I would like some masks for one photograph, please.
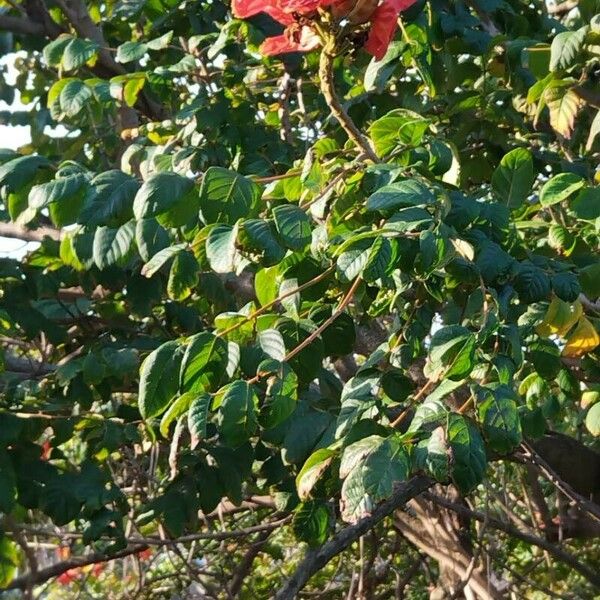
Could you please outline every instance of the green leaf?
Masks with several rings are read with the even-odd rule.
[[[600,436],[600,403],[596,403],[588,410],[585,421],[586,427],[591,434],[596,437]]]
[[[219,391],[218,398],[220,400],[218,416],[218,426],[220,434],[226,444],[234,448],[240,446],[249,440],[254,434],[258,427],[257,415],[258,399],[253,386],[244,381],[235,381]]]
[[[433,223],[433,219],[430,213],[424,209],[419,207],[412,207],[399,210],[386,222],[386,228],[392,229],[401,232],[408,232],[421,229]]]
[[[206,438],[206,433],[208,414],[212,401],[212,397],[206,393],[202,393],[193,399],[189,407],[187,423],[191,438],[191,443],[192,449],[202,440]]]
[[[235,271],[236,264],[238,257],[236,246],[236,241],[238,233],[238,229],[237,225],[233,227],[226,225],[218,225],[211,229],[206,240],[206,255],[212,269],[217,273],[227,273]]]
[[[110,170],[99,174],[90,181],[91,192],[86,199],[86,202],[78,217],[78,222],[89,226],[108,225],[120,225],[130,220],[133,216],[132,206],[136,193],[140,187],[138,182],[132,177],[118,170]],[[149,257],[157,252],[149,252]],[[147,222],[142,220],[138,222],[143,224]]]
[[[258,373],[263,373],[267,384],[264,401],[261,406],[260,417],[261,425],[266,429],[274,428],[287,419],[295,410],[298,397],[298,378],[288,364],[271,359],[261,362],[258,368]]]
[[[324,355],[323,343],[320,338],[316,338],[305,348],[288,361],[288,362],[298,377],[301,383],[308,383],[314,379],[321,368]],[[277,327],[283,338],[287,352],[290,352],[308,338],[312,330],[306,322],[298,322],[287,319],[278,323]]]
[[[173,31],[169,31],[164,34],[147,42],[146,44],[149,49],[154,50],[162,50],[168,47],[171,42],[173,38],[174,33]]]
[[[425,133],[429,126],[429,121],[417,113],[406,109],[397,109],[390,112],[383,117],[375,121],[369,129],[370,136],[373,141],[376,151],[379,156],[384,156],[390,153],[397,145],[418,146],[421,142]]]
[[[118,228],[100,227],[97,229],[94,237],[93,252],[94,261],[101,270],[122,262],[127,256],[130,250],[135,233],[135,224],[133,220]]]
[[[177,341],[173,340],[165,343],[148,355],[142,364],[140,370],[140,376],[138,404],[141,415],[145,419],[160,415],[168,406],[178,390],[179,384],[179,374],[182,358],[181,347]]]
[[[48,66],[55,67],[60,65],[65,48],[73,38],[71,35],[61,34],[57,38],[46,45],[43,50],[43,56],[44,60]]]
[[[543,270],[531,264],[523,263],[518,266],[515,278],[513,284],[520,297],[524,302],[529,303],[538,302],[545,299],[549,296],[551,289],[551,283],[549,278]]]
[[[82,173],[76,173],[65,177],[61,177],[43,184],[33,186],[30,192],[28,201],[30,207],[39,210],[46,207],[51,203],[71,200],[73,197],[82,196],[87,186],[87,178]]]
[[[172,423],[188,411],[192,402],[197,398],[197,393],[189,392],[180,396],[170,404],[168,408],[163,415],[160,422],[160,431],[164,438],[169,438],[169,428]]]
[[[193,254],[187,250],[177,253],[171,267],[167,288],[168,294],[170,298],[180,301],[190,296],[193,290],[197,286],[199,279],[199,266],[197,261]]]
[[[85,195],[89,188],[87,178],[81,172],[56,179],[46,183],[33,186],[29,194],[28,203],[30,211],[26,211],[19,216],[18,222],[23,224],[32,219],[40,210],[49,207],[53,221],[58,227],[74,223],[84,202]]]
[[[463,379],[468,376],[473,368],[476,339],[474,334],[464,327],[457,325],[451,325],[440,329],[433,335],[431,340],[428,360],[425,367],[425,373],[428,378],[435,381],[445,378],[455,380]]]
[[[305,542],[312,547],[316,547],[322,545],[326,540],[329,527],[329,510],[324,502],[320,501],[309,501],[300,504],[295,511],[292,523],[292,527],[295,537],[299,540]]]
[[[5,588],[12,582],[16,573],[20,563],[19,558],[19,553],[16,544],[7,537],[3,535],[0,535],[0,588]]]
[[[548,242],[549,246],[555,249],[564,251],[568,255],[574,248],[576,240],[569,230],[561,225],[554,224],[549,228],[548,235]]]
[[[441,398],[432,398],[428,396],[425,401],[417,406],[408,430],[410,432],[421,430],[431,430],[438,427],[442,423],[446,422],[448,413],[448,409]],[[444,380],[437,389],[444,387],[448,386],[449,393],[462,384],[449,380]],[[454,384],[449,387],[448,383]]]
[[[450,413],[448,417],[447,436],[453,459],[452,464],[452,477],[455,483],[462,493],[465,494],[473,490],[483,479],[487,465],[487,461],[484,444],[480,434],[473,422],[466,418],[455,413]]]
[[[0,186],[6,186],[11,192],[15,192],[21,189],[35,180],[35,177],[38,170],[46,168],[50,166],[50,162],[45,157],[34,155],[28,155],[9,160],[0,166]]]
[[[61,62],[65,71],[71,71],[80,67],[88,63],[92,64],[96,61],[99,45],[95,42],[81,38],[73,38],[65,45]]]
[[[17,496],[16,476],[12,462],[8,454],[2,449],[0,452],[0,511],[6,514],[10,514],[14,508]],[[2,577],[1,574],[1,564],[0,566],[0,581]]]
[[[553,275],[551,279],[552,288],[557,296],[562,300],[571,303],[576,301],[582,291],[580,283],[576,275],[571,272],[561,272]]]
[[[185,244],[178,244],[164,248],[155,254],[144,266],[141,271],[141,274],[149,278],[151,277],[170,260],[179,254],[180,252],[185,251]]]
[[[560,349],[557,344],[549,340],[541,338],[529,346],[529,355],[534,366],[538,374],[550,381],[556,378],[562,367],[562,363],[560,357]]]
[[[311,497],[311,493],[315,486],[330,466],[335,456],[335,452],[328,448],[322,448],[312,453],[303,466],[296,478],[296,485],[298,496],[302,501],[306,501]]]
[[[136,222],[136,244],[140,255],[143,260],[148,262],[162,250],[166,250],[169,246],[170,240],[168,233],[155,219],[143,219]],[[150,267],[146,264],[142,271],[146,276],[151,277],[148,273]],[[184,245],[174,245],[178,250],[182,249]],[[158,267],[162,266],[163,262]]]
[[[593,188],[584,188],[570,203],[570,209],[577,218],[583,220],[593,221],[600,218],[600,188],[595,187]]]
[[[60,107],[63,113],[68,117],[75,117],[89,101],[92,96],[92,90],[82,81],[78,79],[70,79],[62,88],[59,98]]]
[[[408,478],[410,467],[408,454],[398,435],[393,435],[387,438],[372,435],[346,447],[342,456],[340,468],[340,478],[344,479],[341,492],[341,502],[342,518],[348,522],[355,522],[364,516],[371,513],[378,503],[390,497],[396,484],[404,481]]]
[[[147,44],[139,42],[127,41],[117,47],[117,52],[115,60],[120,63],[126,63],[141,60],[147,52],[148,48]]]
[[[228,350],[226,341],[210,332],[202,332],[191,337],[190,342],[186,349],[181,366],[180,386],[181,392],[197,392],[213,391],[221,384],[226,372],[228,357]]]
[[[483,434],[488,442],[490,449],[500,454],[509,454],[517,448],[522,441],[521,424],[513,391],[505,385],[499,385],[495,387],[480,388],[478,392],[477,413],[483,429]]]
[[[257,340],[262,350],[271,358],[277,361],[282,361],[286,354],[286,349],[282,334],[277,329],[266,329],[266,330],[259,332]]]
[[[552,206],[565,200],[575,192],[583,187],[585,183],[580,176],[573,173],[562,173],[555,176],[545,183],[540,193],[540,203],[545,207]]]
[[[600,262],[596,262],[581,269],[579,273],[579,280],[583,291],[588,297],[593,299],[600,297]]]
[[[189,202],[190,193],[194,186],[192,180],[172,172],[159,172],[149,177],[143,184],[136,194],[133,205],[133,210],[136,220],[160,216],[177,209],[179,204]]]
[[[287,464],[302,464],[312,452],[319,448],[328,446],[333,441],[333,428],[336,421],[331,414],[311,408],[304,402],[299,402],[298,407],[286,425],[287,430],[282,445],[282,459]]]
[[[553,71],[568,69],[576,63],[583,49],[588,29],[588,27],[583,27],[575,31],[565,31],[557,34],[554,38],[551,45],[550,70]]]
[[[106,369],[104,364],[101,360],[99,355],[89,352],[83,362],[83,379],[86,384],[93,385],[100,383],[106,375]]]
[[[513,258],[499,246],[493,242],[485,242],[479,250],[476,259],[476,265],[485,283],[490,283],[507,274],[510,270],[514,262]]]
[[[414,450],[413,459],[414,470],[421,471],[428,473],[441,483],[447,483],[450,478],[451,466],[451,460],[449,447],[445,429],[443,426],[437,426],[428,437],[418,442]]]
[[[233,225],[239,218],[251,216],[260,198],[261,192],[260,188],[250,180],[233,171],[219,167],[210,167],[204,175],[200,191],[200,208],[202,217],[205,223],[223,223]]]
[[[241,241],[246,249],[246,241],[251,250],[255,250],[263,254],[262,264],[269,266],[279,263],[284,258],[286,251],[276,238],[276,233],[271,223],[267,221],[256,219],[251,219],[243,222],[241,231],[246,238]]]
[[[369,259],[370,249],[373,243],[370,239],[363,239],[354,244],[347,250],[341,253],[337,260],[336,270],[341,280],[345,282],[350,282],[355,280],[363,271],[367,264]]]
[[[272,211],[277,231],[285,246],[290,249],[296,251],[302,251],[311,241],[311,231],[310,220],[304,211],[295,205],[287,204],[274,207]]]
[[[533,161],[531,153],[528,149],[516,148],[503,157],[500,164],[494,172],[492,179],[492,187],[496,193],[508,207],[513,209],[521,206],[525,201],[530,193],[534,182]]]
[[[591,152],[597,137],[600,132],[600,110],[598,110],[594,118],[590,127],[589,133],[586,145],[586,151]]]
[[[368,198],[366,205],[367,210],[372,211],[388,212],[401,208],[415,206],[424,206],[435,202],[435,197],[431,190],[422,183],[415,179],[405,179],[384,187],[378,190]]]
[[[364,77],[364,86],[366,91],[369,92],[376,90],[382,90],[388,80],[397,66],[399,58],[406,48],[406,43],[403,41],[392,41],[389,46],[384,57],[379,61],[373,58],[367,67]]]

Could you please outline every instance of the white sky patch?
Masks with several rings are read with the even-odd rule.
[[[22,146],[31,143],[30,126],[16,126],[0,125],[0,147],[16,150]],[[37,243],[28,243],[21,240],[0,237],[0,257],[4,258],[7,257],[19,259],[32,250],[40,245]],[[0,65],[8,67],[6,79],[8,84],[14,86],[17,74],[16,70],[12,66],[17,55],[13,53],[4,56],[0,58]],[[0,110],[18,111],[27,110],[27,106],[21,102],[19,92],[15,89],[15,98],[11,106],[4,101],[0,101]]]

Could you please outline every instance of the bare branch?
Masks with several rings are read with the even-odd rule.
[[[27,35],[40,36],[42,37],[46,35],[46,30],[43,24],[23,17],[16,17],[8,15],[0,15],[0,30],[11,32],[18,35]]]
[[[60,240],[62,235],[60,230],[50,227],[43,226],[34,230],[25,228],[14,223],[6,222],[0,222],[0,237],[18,239],[29,242],[41,242],[44,238],[48,237],[54,240]]]
[[[57,577],[71,569],[79,568],[93,564],[107,562],[134,554],[143,551],[149,547],[146,545],[142,544],[128,547],[114,554],[110,555],[95,553],[81,557],[77,557],[57,563],[46,568],[38,570],[35,574],[31,573],[17,578],[0,590],[5,591],[15,589],[26,589],[31,583],[38,584],[48,581],[50,579]]]
[[[472,510],[462,505],[450,501],[440,496],[428,492],[424,495],[427,499],[456,513],[483,522],[487,522],[488,527],[501,531],[513,537],[521,540],[527,543],[541,548],[547,551],[558,560],[571,567],[578,572],[596,587],[600,589],[600,574],[580,562],[573,556],[561,548],[543,539],[524,532],[509,524],[477,511]]]
[[[401,506],[424,491],[432,485],[432,481],[428,477],[418,476],[399,486],[392,496],[373,511],[371,515],[364,518],[355,524],[340,531],[329,541],[317,550],[309,551],[292,576],[275,595],[275,600],[293,600],[313,575],[321,569],[335,556],[347,549],[350,545]]]

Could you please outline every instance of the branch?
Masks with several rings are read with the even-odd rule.
[[[321,91],[332,113],[352,141],[369,159],[375,163],[380,163],[379,158],[372,147],[370,141],[366,139],[354,123],[341,103],[335,89],[333,70],[333,65],[335,57],[335,39],[332,35],[325,44],[320,56],[319,75]]]
[[[318,549],[309,551],[292,576],[274,596],[275,600],[294,600],[312,576],[325,566],[332,558],[345,550],[360,537],[377,525],[382,520],[408,501],[423,492],[432,485],[432,481],[428,478],[421,476],[417,476],[399,486],[392,496],[373,511],[371,515],[364,518],[355,524],[340,531],[329,541]]]
[[[521,540],[527,543],[541,548],[545,550],[555,558],[577,571],[593,585],[600,589],[600,574],[580,562],[570,554],[559,547],[543,539],[521,531],[513,526],[509,524],[477,511],[472,510],[462,505],[457,504],[437,495],[426,492],[425,497],[436,504],[463,516],[482,522],[487,522],[488,527],[501,531],[513,537]]]
[[[229,587],[229,593],[232,598],[237,597],[241,590],[245,579],[251,572],[254,561],[265,545],[272,531],[264,531],[259,536],[258,540],[253,544],[251,546],[242,559]]]
[[[6,591],[14,589],[18,589],[25,590],[30,583],[35,585],[46,582],[50,579],[57,577],[71,569],[84,567],[93,564],[108,562],[116,559],[123,558],[147,549],[147,545],[142,544],[128,547],[111,555],[96,553],[81,557],[77,557],[57,563],[46,568],[39,570],[35,573],[30,573],[15,579],[5,587],[0,589],[0,591]]]
[[[10,16],[11,15],[0,15],[0,30],[7,31],[19,35],[31,35],[39,37],[42,37],[46,35],[46,30],[43,24],[38,22],[35,22],[27,18]]]
[[[41,242],[46,237],[59,241],[62,235],[60,230],[50,227],[43,226],[34,230],[25,228],[14,223],[6,222],[0,222],[0,237],[18,239],[29,242]],[[2,28],[0,24],[0,29]]]
[[[596,520],[600,523],[600,506],[581,495],[568,483],[561,478],[556,472],[542,457],[535,449],[525,442],[521,445],[526,449],[526,456],[531,464],[535,465],[541,472],[554,486]]]

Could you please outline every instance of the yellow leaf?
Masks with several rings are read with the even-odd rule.
[[[587,318],[582,317],[579,322],[576,329],[567,341],[562,353],[563,357],[578,357],[590,352],[600,345],[600,336],[591,322]]]
[[[564,337],[580,318],[583,312],[582,305],[578,300],[573,304],[567,303],[555,296],[552,300],[549,306],[543,321],[536,328],[537,334],[543,337],[548,337],[553,334]]]
[[[546,99],[550,114],[550,124],[555,131],[569,140],[575,124],[575,120],[578,113],[582,106],[582,101],[575,91],[571,89],[565,91],[564,88],[550,88],[546,93]]]
[[[473,246],[467,242],[463,240],[459,239],[450,239],[457,253],[467,260],[473,262],[475,254]]]

